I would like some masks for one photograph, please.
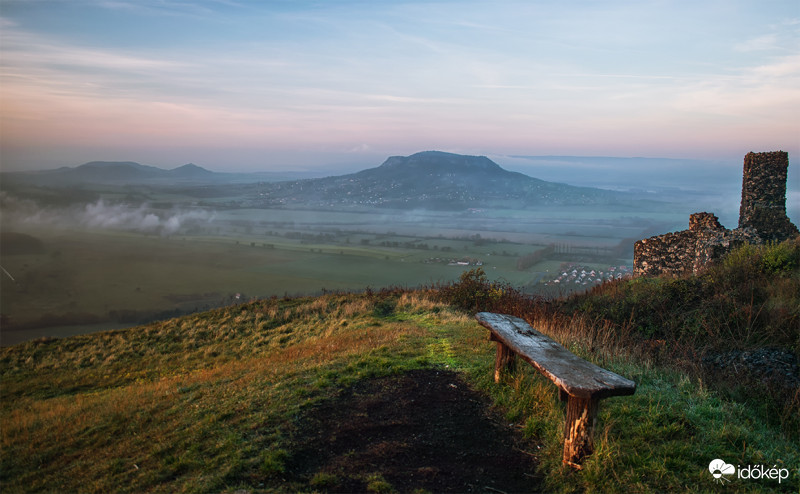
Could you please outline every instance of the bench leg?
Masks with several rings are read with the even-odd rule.
[[[595,425],[598,405],[598,399],[585,399],[569,396],[567,402],[566,418],[564,432],[565,437],[563,455],[563,462],[574,467],[580,468],[580,464],[585,456],[590,455],[593,451],[593,433]]]
[[[509,348],[501,342],[497,341],[497,346],[495,368],[494,378],[496,383],[500,382],[503,374],[507,372],[513,372],[516,366],[516,354]]]

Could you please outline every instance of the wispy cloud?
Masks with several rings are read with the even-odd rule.
[[[753,52],[771,50],[776,48],[778,43],[778,36],[775,34],[768,34],[751,38],[735,45],[735,50],[742,52]]]
[[[227,6],[240,6],[241,4],[237,2],[229,2],[220,0],[216,1],[197,1],[193,2],[164,0],[141,0],[137,1],[115,0],[96,0],[95,5],[101,8],[112,10],[118,10],[126,12],[142,14],[164,16],[162,15],[181,16],[196,16],[205,17],[219,12],[214,7]]]
[[[754,67],[753,72],[755,76],[772,79],[779,78],[792,77],[796,79],[800,77],[800,54],[796,55],[781,57],[776,57],[772,62]]]
[[[761,127],[757,130],[771,132],[778,136],[800,135],[800,124],[796,117],[800,109],[800,56],[777,57],[773,62],[741,69],[736,73],[706,80],[699,80],[683,87],[672,100],[676,108],[691,114],[712,114],[728,118],[728,125],[734,126],[758,123]],[[754,129],[753,136],[758,134]]]
[[[5,29],[0,35],[4,54],[0,60],[0,77],[6,87],[21,84],[47,92],[72,93],[88,95],[109,96],[108,92],[132,92],[138,85],[151,87],[154,81],[167,79],[197,67],[187,61],[143,56],[138,53],[126,53],[121,50],[111,50],[67,44],[38,34],[30,33],[14,27]],[[147,90],[142,86],[142,92]]]
[[[393,141],[416,142],[427,148],[458,148],[481,140],[503,152],[531,153],[525,147],[590,146],[593,154],[614,146],[623,150],[634,140],[644,146],[690,138],[700,142],[707,131],[710,150],[724,133],[741,140],[770,133],[781,141],[797,133],[800,22],[785,9],[751,0],[740,0],[739,9],[721,10],[696,1],[675,5],[610,1],[565,6],[557,2],[402,1],[398,2],[254,2],[159,0],[91,0],[49,4],[53,13],[45,20],[24,1],[5,11],[0,21],[0,70],[3,143],[33,150],[42,142],[89,146],[93,141],[115,146],[187,149],[199,142],[206,146],[262,148],[267,155],[275,146],[350,150],[366,142],[375,153]],[[51,22],[63,13],[65,22]]]
[[[796,18],[787,18],[770,24],[764,28],[761,34],[752,35],[746,38],[741,42],[734,44],[734,50],[738,52],[747,53],[769,53],[769,52],[782,54],[791,53],[796,53],[800,42],[800,19]]]

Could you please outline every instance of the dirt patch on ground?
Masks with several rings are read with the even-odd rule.
[[[287,462],[283,480],[286,487],[334,492],[541,492],[541,479],[535,475],[536,459],[529,451],[535,451],[537,446],[523,443],[520,435],[492,410],[488,398],[470,389],[457,373],[441,370],[417,370],[400,375],[362,381],[345,390],[336,398],[323,402],[308,410],[298,421],[299,429],[293,442],[297,446]]]

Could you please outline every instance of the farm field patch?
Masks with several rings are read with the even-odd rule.
[[[167,195],[155,195],[148,206],[129,206],[136,215],[152,214],[161,218],[198,216],[200,220],[189,222],[170,234],[138,231],[132,228],[91,228],[84,224],[69,225],[15,224],[14,229],[41,241],[42,249],[29,253],[0,254],[0,261],[9,274],[1,284],[3,325],[2,345],[42,336],[58,336],[126,326],[257,298],[318,294],[324,291],[356,291],[394,286],[413,287],[455,281],[464,270],[481,265],[491,278],[531,289],[551,275],[560,263],[590,257],[600,264],[626,261],[618,246],[655,224],[663,224],[671,218],[667,212],[645,213],[632,219],[629,211],[520,211],[508,210],[465,212],[375,210],[371,211],[335,211],[234,209],[213,211],[196,209]],[[553,244],[557,249],[555,255],[520,269],[517,260]]]

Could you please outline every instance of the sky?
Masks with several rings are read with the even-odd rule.
[[[435,150],[490,156],[545,155],[688,158],[735,161],[738,170],[747,151],[786,150],[792,162],[800,162],[800,4],[797,0],[553,1],[310,1],[272,0],[253,2],[230,0],[0,0],[0,159],[4,170],[41,169],[99,160],[135,161],[168,169],[190,162],[218,171],[314,170],[321,167],[376,166],[388,156]]]

